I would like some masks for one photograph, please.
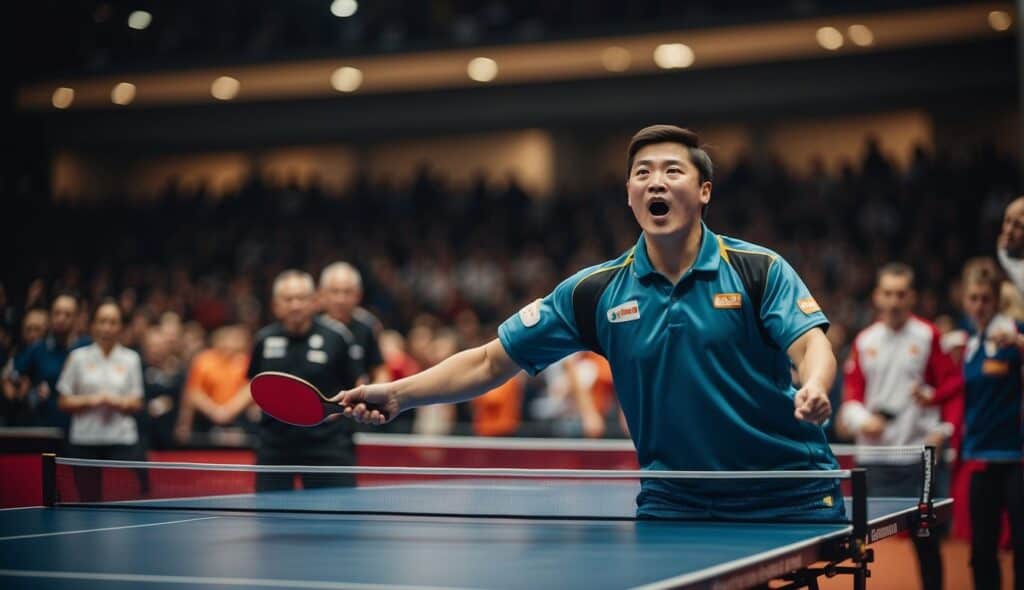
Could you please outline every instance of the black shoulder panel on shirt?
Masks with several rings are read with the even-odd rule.
[[[579,331],[581,343],[588,349],[599,354],[604,354],[598,341],[596,331],[596,313],[601,296],[610,282],[623,267],[620,265],[596,271],[580,280],[576,285],[572,293],[572,302],[577,330]]]
[[[768,333],[761,318],[761,306],[767,284],[768,274],[771,266],[774,261],[774,257],[763,253],[734,250],[728,249],[728,263],[738,274],[750,299],[759,332],[766,343],[774,348],[778,348]]]

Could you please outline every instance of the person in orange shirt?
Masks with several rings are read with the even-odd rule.
[[[241,413],[249,407],[251,399],[247,391],[250,338],[247,330],[240,326],[227,326],[215,330],[211,338],[212,347],[200,353],[193,359],[183,394],[179,417],[175,430],[175,438],[180,443],[188,442],[192,434],[197,412],[202,420],[214,425],[224,426],[234,424]]]
[[[481,396],[473,399],[471,403],[473,419],[473,432],[479,436],[508,436],[516,434],[521,422],[521,413],[524,376],[520,374]]]

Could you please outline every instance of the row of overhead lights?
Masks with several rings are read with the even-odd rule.
[[[330,7],[330,12],[335,16],[341,18],[347,18],[355,15],[358,9],[358,4],[357,0],[333,0]],[[127,22],[128,27],[134,30],[144,30],[148,28],[152,22],[153,17],[150,12],[143,10],[137,10],[130,13]]]
[[[822,48],[832,51],[842,48],[847,39],[858,47],[868,47],[874,43],[874,32],[864,24],[852,24],[844,32],[835,27],[823,26],[816,31],[816,40]],[[653,53],[653,60],[658,67],[664,69],[688,68],[695,62],[695,54],[691,47],[681,43],[658,44]],[[330,77],[331,86],[339,92],[350,93],[357,91],[363,83],[363,72],[358,68],[346,66],[335,70]],[[482,56],[474,58],[467,63],[466,73],[471,80],[482,83],[492,82],[497,76],[499,69],[498,64],[494,59]],[[608,72],[623,72],[628,70],[632,63],[632,53],[626,48],[614,46],[604,49],[601,55],[601,63]],[[221,76],[212,82],[210,90],[212,96],[218,100],[227,101],[236,98],[241,88],[239,80],[229,76]],[[111,102],[117,105],[129,105],[135,100],[137,88],[133,83],[121,82],[114,86],[111,92]],[[73,104],[75,95],[74,88],[60,87],[53,92],[52,103],[56,109],[67,109]],[[988,23],[995,31],[1007,31],[1013,22],[1011,16],[1005,11],[995,10],[988,13]],[[358,8],[357,0],[335,0],[331,6],[332,13],[341,18],[351,16]],[[129,18],[129,25],[134,29],[142,30],[149,26],[152,16],[144,11],[134,11]]]
[[[694,61],[694,50],[683,44],[662,44],[654,50],[654,61],[661,68],[668,69],[689,67]],[[363,83],[363,71],[355,67],[345,66],[337,69],[330,76],[331,87],[340,92],[349,93],[357,91]],[[471,80],[482,83],[492,82],[498,75],[498,64],[494,59],[482,56],[474,58],[467,63],[466,74]],[[632,60],[630,52],[622,47],[610,47],[603,52],[601,58],[604,67],[610,72],[622,72],[628,69]],[[238,79],[228,76],[221,76],[213,81],[210,88],[211,95],[218,100],[227,101],[236,98],[242,86]],[[111,103],[123,106],[131,104],[136,99],[137,87],[129,82],[120,82],[111,89]],[[52,105],[58,109],[68,109],[74,101],[75,93],[74,89],[69,87],[59,87],[52,94]]]

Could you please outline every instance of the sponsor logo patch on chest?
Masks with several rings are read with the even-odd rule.
[[[742,295],[739,293],[719,293],[714,295],[713,302],[713,307],[716,309],[740,309],[742,306]]]
[[[637,300],[631,300],[608,310],[607,315],[608,321],[612,323],[619,323],[637,320],[640,318],[640,312]]]
[[[982,374],[989,376],[995,376],[999,377],[1007,375],[1009,372],[1009,363],[1003,360],[989,359],[983,360],[982,369]]]

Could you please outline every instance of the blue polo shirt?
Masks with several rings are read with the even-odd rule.
[[[91,344],[91,339],[84,337],[77,338],[69,347],[63,346],[51,333],[44,338],[27,348],[14,359],[14,371],[12,376],[15,380],[21,376],[28,377],[33,388],[46,381],[50,390],[50,396],[36,407],[36,425],[60,427],[67,430],[69,423],[69,416],[57,408],[57,400],[59,396],[56,385],[66,360],[71,350]],[[30,403],[36,403],[33,399]]]
[[[965,396],[963,430],[962,454],[965,459],[987,461],[1020,461],[1024,456],[1024,405],[1022,401],[1022,352],[1015,346],[998,348],[987,338],[988,334],[975,334],[969,339],[964,361]],[[998,316],[990,324],[988,332],[994,331],[993,325],[998,323],[1000,328],[1015,327],[1019,333],[1024,333],[1024,325],[1005,316]]]
[[[617,270],[598,302],[596,336],[611,365],[616,390],[643,470],[826,470],[839,468],[821,427],[795,419],[788,347],[800,336],[815,327],[827,328],[827,320],[792,267],[776,253],[753,244],[717,235],[703,225],[701,244],[695,263],[675,285],[654,269],[648,257],[643,234],[634,248],[616,259],[581,271],[558,285],[552,293],[503,322],[498,336],[510,358],[532,375],[565,356],[583,348],[575,322],[572,295],[575,285],[594,272]],[[713,480],[644,480],[637,502],[640,517],[776,517],[839,518],[843,505],[836,482],[830,479],[729,481]],[[769,265],[760,311],[762,332],[739,274],[730,264],[730,252],[767,256]]]

